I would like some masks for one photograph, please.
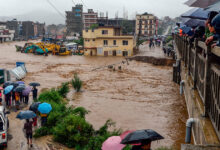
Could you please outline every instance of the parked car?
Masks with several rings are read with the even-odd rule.
[[[0,146],[2,146],[7,147],[8,137],[9,121],[7,115],[8,114],[10,113],[5,111],[5,107],[4,106],[0,106]]]

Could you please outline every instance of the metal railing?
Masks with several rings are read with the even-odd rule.
[[[188,74],[192,77],[194,89],[198,91],[199,95],[202,100],[205,107],[205,116],[209,117],[214,127],[219,138],[220,140],[220,47],[216,47],[212,49],[211,46],[205,46],[207,45],[203,42],[197,39],[192,43],[190,43],[190,39],[187,37],[182,37],[178,35],[174,35],[174,39],[176,44],[178,53],[184,63],[184,65],[187,69],[188,70]]]

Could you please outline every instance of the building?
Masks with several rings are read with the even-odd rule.
[[[18,38],[19,36],[19,22],[15,19],[11,20],[13,21],[7,21],[6,24],[7,29],[12,30],[14,30],[15,31],[14,36],[14,38]]]
[[[0,43],[1,43],[14,40],[14,36],[15,32],[14,30],[9,30],[7,27],[7,23],[5,22],[0,22]]]
[[[98,18],[98,24],[104,26],[118,26],[122,27],[122,31],[124,35],[125,34],[134,35],[135,33],[135,29],[136,21],[134,20],[128,20],[121,18],[108,19],[107,17],[105,18]]]
[[[45,23],[41,23],[38,22],[34,23],[34,33],[35,37],[43,37],[45,34]]]
[[[25,21],[23,22],[22,23],[22,33],[23,37],[27,40],[32,38],[36,35],[34,34],[35,32],[34,31],[38,29],[34,29],[34,22],[30,21]]]
[[[80,4],[76,5],[75,7],[72,7],[72,11],[66,11],[66,23],[67,31],[67,35],[71,35],[77,33],[78,33],[82,34],[83,24],[83,5],[78,5]]]
[[[158,25],[157,17],[152,14],[145,13],[141,15],[136,15],[136,30],[135,28],[136,35],[148,37],[154,37],[152,36],[157,35]]]
[[[98,14],[98,13],[93,11],[93,9],[88,9],[88,12],[87,13],[83,13],[83,23],[84,29],[88,29],[92,26],[90,25],[97,24]]]
[[[105,26],[99,26],[99,27],[95,29],[83,30],[84,46],[84,55],[89,56],[115,56],[132,56],[133,54],[133,49],[135,45],[134,38],[133,36],[125,35],[122,34],[122,30],[121,27]]]

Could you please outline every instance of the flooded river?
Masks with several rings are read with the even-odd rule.
[[[88,109],[90,112],[87,116],[87,120],[93,124],[96,129],[103,125],[107,119],[111,119],[116,122],[116,127],[125,130],[148,129],[152,129],[158,132],[166,138],[158,142],[153,142],[153,148],[164,146],[172,146],[180,150],[180,143],[184,143],[185,127],[185,123],[187,119],[187,114],[184,97],[180,96],[178,86],[172,82],[172,68],[165,66],[154,66],[150,64],[140,62],[132,61],[122,64],[121,62],[125,59],[121,57],[95,57],[73,56],[39,56],[31,54],[27,54],[16,52],[14,44],[23,46],[25,42],[18,42],[16,43],[8,43],[0,44],[0,68],[4,68],[11,69],[15,67],[15,61],[21,61],[25,62],[28,73],[24,80],[27,84],[32,81],[37,81],[42,85],[39,89],[49,88],[58,86],[63,82],[70,81],[76,72],[84,83],[83,88],[81,93],[77,94],[71,91],[68,96],[70,100],[70,105],[77,106],[82,106]],[[22,121],[15,119],[17,112],[12,112],[10,115],[10,133],[12,138],[9,142],[8,149],[13,150],[18,147],[22,147],[26,142],[22,131],[23,123]],[[110,65],[111,64],[115,64],[115,71],[102,66]],[[120,65],[122,69],[117,69]]]

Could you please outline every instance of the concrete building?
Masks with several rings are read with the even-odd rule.
[[[152,36],[157,35],[158,25],[157,17],[152,14],[145,13],[140,15],[141,14],[136,15],[136,30],[135,28],[136,35],[148,37],[154,37]]]
[[[115,56],[132,56],[133,54],[133,49],[135,45],[134,37],[132,36],[124,35],[122,34],[122,30],[120,27],[106,26],[101,26],[95,29],[83,30],[84,46],[84,55],[89,56]]]
[[[13,30],[11,30],[7,29],[7,25],[6,24],[8,23],[4,22],[0,22],[0,43],[14,40],[14,35],[15,31]]]
[[[135,33],[135,29],[136,21],[134,20],[128,20],[121,18],[107,19],[109,18],[98,18],[98,24],[104,26],[120,26],[122,29],[123,34],[125,34],[134,35]]]
[[[14,30],[15,31],[14,36],[14,38],[18,38],[19,36],[19,22],[15,19],[11,20],[13,21],[7,21],[6,24],[7,29],[12,30]]]
[[[35,34],[34,29],[34,22],[30,21],[26,21],[22,22],[22,34],[25,39],[29,39],[34,37],[35,36],[34,32]]]
[[[74,7],[72,7],[72,11],[66,11],[66,23],[67,31],[67,35],[71,35],[75,33],[79,33],[82,34],[83,24],[83,5],[77,4],[79,5],[77,5]]]
[[[34,23],[34,33],[35,37],[43,37],[45,34],[45,23],[41,23],[38,22]]]
[[[88,12],[87,13],[83,13],[83,23],[84,29],[89,29],[91,25],[96,24],[97,24],[98,14],[98,13],[93,11],[93,9],[88,9]]]

